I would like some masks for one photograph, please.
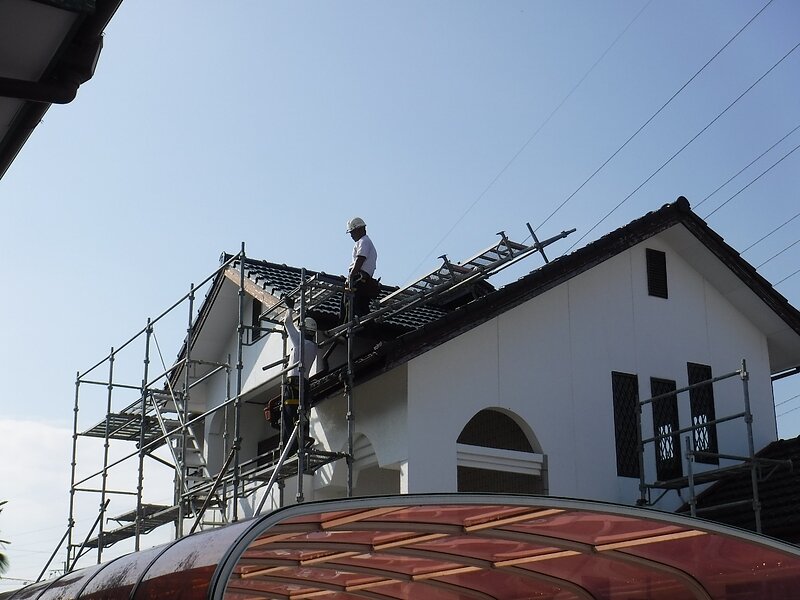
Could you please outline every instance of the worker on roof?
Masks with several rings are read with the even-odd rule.
[[[354,217],[347,222],[347,231],[355,243],[353,248],[352,259],[349,269],[347,281],[348,287],[353,293],[353,306],[352,316],[359,317],[368,314],[370,310],[370,301],[378,296],[379,290],[379,282],[374,277],[376,267],[377,253],[373,243],[367,234],[365,221],[359,217]],[[342,321],[346,320],[344,311]]]
[[[273,427],[280,428],[282,445],[287,443],[297,421],[299,412],[301,379],[300,374],[300,364],[302,358],[303,374],[302,379],[304,403],[307,408],[311,406],[311,397],[309,377],[317,371],[318,346],[316,342],[317,324],[313,318],[305,317],[302,337],[294,321],[294,300],[287,297],[284,301],[287,306],[284,318],[284,326],[290,345],[289,350],[289,365],[296,365],[287,374],[281,398],[277,399],[280,403],[271,402],[265,412],[268,419]],[[307,449],[314,445],[315,441],[305,430],[306,439],[304,444]],[[295,439],[288,455],[292,455],[297,451],[298,443]],[[301,346],[303,355],[301,358]]]

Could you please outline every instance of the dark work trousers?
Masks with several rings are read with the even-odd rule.
[[[371,300],[378,297],[379,293],[379,283],[364,271],[360,271],[353,277],[353,311],[352,316],[359,317],[369,314]],[[340,310],[340,322],[345,324],[348,320],[347,308],[346,304],[347,294],[344,293]]]
[[[300,391],[298,376],[291,376],[287,378],[283,393],[283,405],[280,424],[281,428],[281,440],[286,445],[298,419]],[[303,379],[304,385],[304,399],[307,407],[310,406],[311,397],[309,384],[307,379]],[[295,439],[287,456],[297,453],[299,440]]]

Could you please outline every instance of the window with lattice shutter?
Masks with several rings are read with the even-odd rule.
[[[612,390],[614,414],[617,472],[619,476],[636,478],[640,476],[638,439],[637,432],[637,405],[639,401],[638,390],[638,377],[634,374],[612,372]]]
[[[657,479],[663,481],[682,477],[682,468],[680,436],[676,433],[679,429],[677,398],[676,394],[664,395],[676,391],[676,382],[671,380],[651,378],[651,397],[664,396],[652,401],[653,431],[658,438],[655,442]]]
[[[712,424],[694,430],[693,434],[695,450],[710,453],[718,453],[717,433],[716,424],[712,423],[716,418],[714,402],[713,385],[709,384],[694,388],[689,391],[692,419],[692,425],[696,426],[708,423]],[[693,363],[687,363],[688,383],[692,385],[712,379],[712,373],[711,366]],[[696,456],[695,460],[702,463],[713,464],[719,464],[719,457],[707,456]]]

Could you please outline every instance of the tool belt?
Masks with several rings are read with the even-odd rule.
[[[375,279],[362,270],[355,274],[352,281],[354,291],[364,294],[370,298],[376,298],[379,296],[380,288],[379,280]]]

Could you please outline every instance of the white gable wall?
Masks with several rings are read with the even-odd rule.
[[[650,397],[650,376],[674,380],[679,388],[687,385],[687,361],[710,365],[715,376],[735,370],[743,357],[748,361],[756,449],[776,439],[766,339],[758,330],[657,236],[409,362],[408,400],[409,448],[407,483],[409,492],[456,491],[456,439],[466,422],[482,408],[499,407],[517,414],[532,428],[548,460],[550,494],[632,503],[638,496],[638,479],[617,478],[611,371],[620,371],[638,375],[640,399]],[[644,248],[666,251],[669,299],[648,296]],[[740,379],[714,386],[717,418],[739,412],[744,408]],[[718,427],[720,452],[745,455],[748,451],[743,420]],[[691,423],[688,394],[678,396],[681,428]],[[647,409],[644,417],[645,436],[652,435],[651,415]],[[653,445],[648,448],[648,473],[654,473]]]

